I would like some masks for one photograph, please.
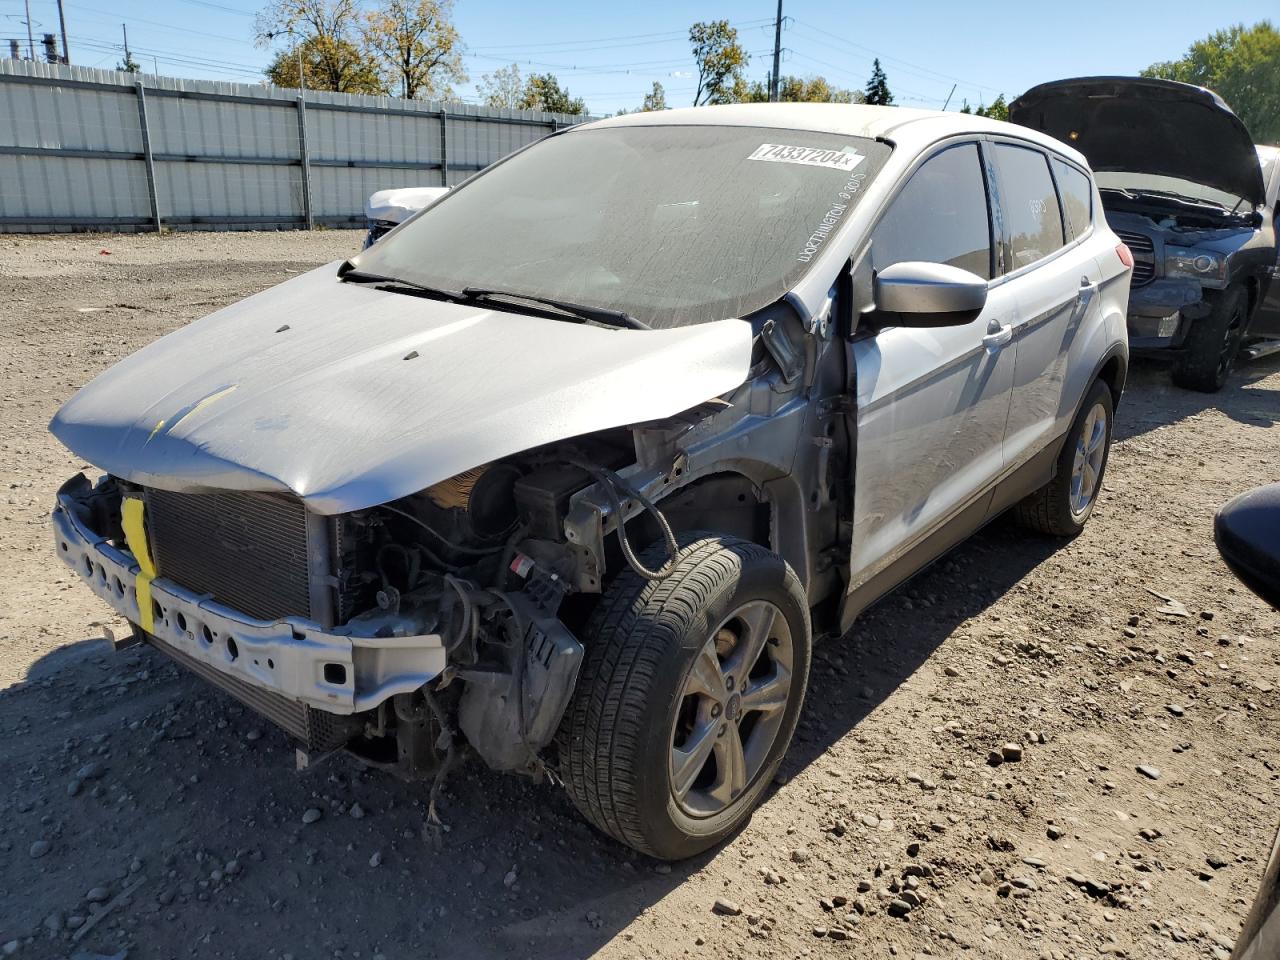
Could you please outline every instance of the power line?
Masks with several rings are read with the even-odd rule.
[[[688,36],[688,29],[658,33],[636,34],[602,38],[556,41],[548,41],[537,43],[492,44],[477,48],[477,50],[494,50],[515,48],[522,49],[533,49],[551,46],[586,45],[603,43],[620,40],[631,40],[664,37],[674,39],[684,38]],[[772,23],[772,18],[760,18],[754,20],[731,22],[732,27],[748,27]]]
[[[834,41],[844,46],[860,51],[864,57],[870,56],[894,65],[899,69],[910,74],[914,72],[919,78],[935,82],[958,83],[966,87],[983,92],[998,93],[1003,91],[906,61],[832,34],[816,26],[795,19],[794,23],[802,28],[827,39],[811,41],[821,45],[832,46],[825,40]]]
[[[129,23],[139,23],[174,31],[184,33],[241,44],[249,42],[247,37],[232,37],[177,25],[130,15],[127,19]],[[106,18],[109,17],[111,23],[117,23],[120,17],[111,11],[77,5],[73,10],[79,14],[78,20],[96,20],[100,22],[108,22]],[[105,15],[96,17],[85,17],[81,11]]]
[[[691,63],[688,57],[676,59],[649,61],[639,61],[598,68],[592,65],[581,66],[570,64],[560,64],[528,59],[499,57],[476,54],[464,54],[464,58],[487,60],[492,62],[521,64],[580,74],[627,74],[635,72],[637,68],[656,68],[678,66],[687,66]],[[772,51],[748,51],[748,56],[759,56]]]
[[[790,52],[797,56],[854,79],[857,75],[843,67],[811,56],[805,53],[791,49]],[[919,102],[932,103],[941,103],[944,98],[930,96],[921,92],[895,87],[895,96],[902,94],[901,99],[907,99]]]
[[[256,13],[251,11],[230,7],[222,4],[216,3],[211,0],[178,0],[181,2],[217,11],[235,14],[248,17],[255,17]]]

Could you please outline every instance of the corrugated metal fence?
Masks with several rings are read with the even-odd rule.
[[[95,230],[308,228],[313,224],[336,226],[363,224],[363,201],[375,190],[393,187],[452,185],[518,148],[583,117],[482,108],[464,104],[294,90],[220,82],[187,80],[4,59],[0,64],[0,232]]]

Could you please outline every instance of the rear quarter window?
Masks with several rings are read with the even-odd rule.
[[[1010,272],[1015,271],[1043,259],[1062,247],[1065,242],[1062,218],[1059,209],[1057,194],[1050,173],[1047,156],[1039,150],[997,142],[994,147],[999,173],[1001,206],[1009,239],[1011,257]]]
[[[1052,161],[1053,171],[1058,185],[1067,229],[1074,238],[1082,237],[1091,227],[1093,213],[1092,209],[1093,191],[1090,179],[1076,168],[1054,157]]]

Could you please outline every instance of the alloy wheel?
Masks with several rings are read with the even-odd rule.
[[[1106,453],[1108,414],[1102,403],[1097,403],[1089,411],[1079,436],[1074,457],[1070,489],[1070,503],[1072,514],[1078,518],[1086,512],[1096,496]]]
[[[1216,381],[1220,384],[1224,384],[1228,376],[1240,343],[1243,338],[1244,320],[1243,312],[1237,309],[1232,315],[1225,332],[1219,358],[1216,374]]]
[[[791,690],[794,646],[787,619],[775,605],[766,601],[753,601],[739,607],[712,631],[691,667],[682,690],[671,740],[669,778],[673,798],[686,814],[707,818],[725,810],[747,789],[766,762],[782,724]]]

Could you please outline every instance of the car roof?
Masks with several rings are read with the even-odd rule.
[[[970,114],[899,107],[825,103],[752,103],[695,107],[625,114],[577,126],[574,130],[627,126],[719,125],[802,130],[889,140],[897,146],[919,151],[940,139],[963,134],[1002,135],[1029,141],[1062,154],[1087,169],[1087,161],[1078,151],[1061,141],[1029,128]]]

